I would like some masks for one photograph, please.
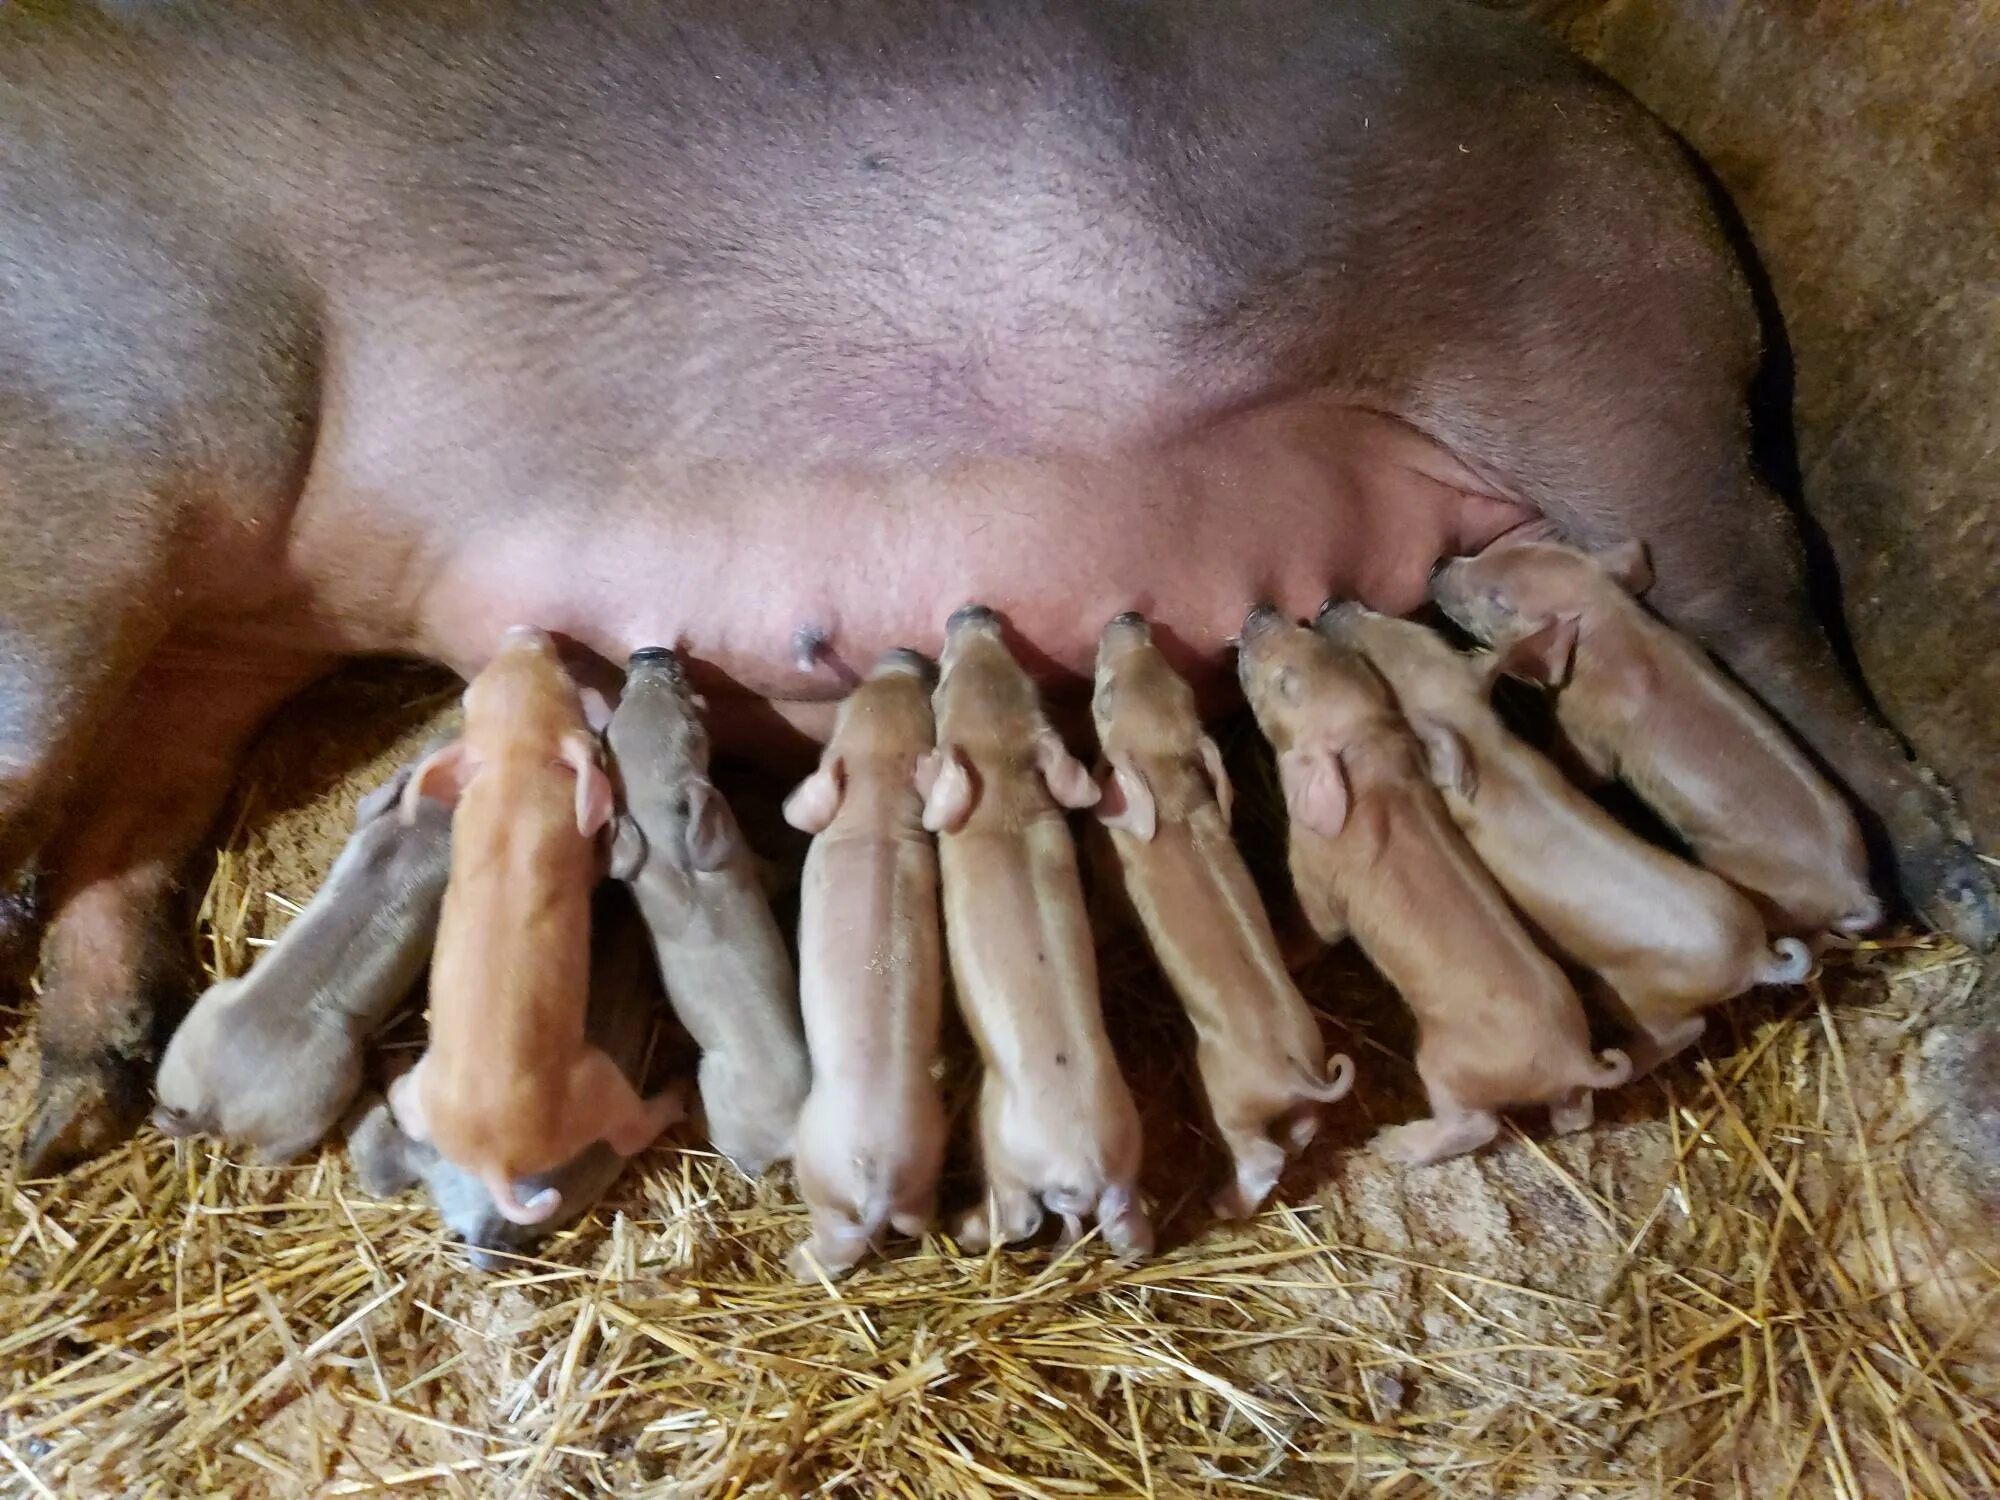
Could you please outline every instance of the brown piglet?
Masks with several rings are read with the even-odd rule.
[[[615,1060],[587,1040],[591,895],[600,862],[597,835],[612,815],[612,788],[600,765],[579,696],[544,631],[515,626],[466,692],[464,736],[422,762],[406,790],[404,806],[414,816],[426,794],[454,804],[451,868],[432,966],[429,1045],[421,1060],[390,1089],[390,1102],[403,1132],[482,1180],[501,1215],[518,1224],[540,1224],[561,1208],[559,1191],[543,1186],[525,1203],[517,1196],[516,1181],[556,1169],[601,1139],[622,1157],[637,1154],[683,1112],[677,1093],[642,1100]]]
[[[245,976],[219,981],[199,998],[170,1041],[157,1074],[154,1124],[172,1136],[207,1133],[253,1149],[267,1162],[289,1161],[318,1143],[335,1125],[361,1087],[366,1040],[405,1003],[431,952],[451,856],[451,810],[433,799],[419,799],[408,822],[393,813],[412,772],[407,766],[361,800],[352,836],[310,902]]]
[[[1328,1057],[1313,1015],[1286,969],[1269,917],[1230,831],[1231,785],[1217,744],[1202,731],[1192,690],[1159,650],[1143,617],[1128,612],[1109,621],[1100,637],[1091,710],[1106,765],[1096,812],[1114,847],[1116,878],[1196,1032],[1198,1072],[1217,1128],[1233,1161],[1234,1179],[1214,1200],[1218,1213],[1241,1217],[1259,1208],[1277,1182],[1290,1150],[1303,1150],[1317,1132],[1320,1108],[1348,1094],[1354,1069],[1345,1054]]]
[[[1066,1243],[1080,1233],[1082,1218],[1095,1215],[1108,1245],[1123,1258],[1151,1253],[1154,1232],[1137,1193],[1142,1141],[1139,1115],[1104,1028],[1091,930],[1085,911],[1075,844],[1062,809],[1093,806],[1099,790],[1050,725],[1033,684],[1008,650],[992,611],[969,605],[950,617],[936,694],[937,747],[924,763],[925,826],[938,833],[948,950],[959,1004],[985,1065],[977,1114],[988,1201],[961,1221],[957,1235],[968,1250],[1027,1238],[1041,1225],[1045,1207],[1063,1218]]]
[[[1493,1139],[1503,1106],[1545,1105],[1558,1132],[1584,1128],[1592,1119],[1592,1090],[1618,1086],[1631,1075],[1630,1060],[1616,1050],[1593,1054],[1586,1017],[1571,984],[1535,943],[1445,813],[1414,741],[1379,676],[1360,655],[1259,605],[1244,623],[1238,671],[1258,724],[1275,750],[1289,819],[1289,864],[1304,913],[1325,942],[1350,935],[1408,1003],[1420,1026],[1417,1066],[1434,1118],[1385,1130],[1377,1144],[1390,1159],[1418,1165],[1476,1149]]]
[[[940,1024],[942,970],[937,857],[915,776],[934,745],[928,661],[914,652],[894,650],[847,697],[818,767],[785,801],[784,816],[812,838],[802,874],[799,927],[801,1004],[812,1066],[812,1086],[800,1116],[794,1161],[799,1191],[811,1215],[812,1233],[792,1254],[790,1266],[801,1279],[845,1272],[889,1229],[916,1237],[930,1224],[946,1139],[946,1117],[933,1071]]]
[[[444,1159],[433,1146],[413,1141],[400,1130],[386,1101],[376,1095],[356,1107],[347,1130],[348,1155],[364,1190],[377,1197],[393,1196],[422,1181],[443,1222],[460,1238],[474,1267],[490,1271],[505,1265],[549,1235],[584,1216],[625,1169],[626,1159],[604,1141],[594,1142],[573,1159],[548,1172],[530,1176],[522,1186],[530,1198],[545,1187],[557,1191],[561,1203],[553,1216],[535,1225],[519,1225],[500,1213],[482,1179]],[[586,1020],[587,1041],[611,1056],[635,1087],[641,1086],[661,995],[648,938],[626,891],[614,883],[604,883],[594,896],[589,999]]]
[[[1852,811],[1775,722],[1686,639],[1652,616],[1637,600],[1652,580],[1643,545],[1635,542],[1598,554],[1552,541],[1529,539],[1493,547],[1438,569],[1432,595],[1452,620],[1495,649],[1501,669],[1555,689],[1556,718],[1571,747],[1596,774],[1619,777],[1685,839],[1701,863],[1751,896],[1773,930],[1812,940],[1867,931],[1881,920],[1881,903],[1870,887],[1864,842]]]
[[[1812,956],[1795,937],[1768,941],[1764,920],[1749,900],[1721,878],[1639,838],[1572,785],[1554,765],[1507,730],[1488,700],[1495,658],[1468,656],[1420,624],[1344,604],[1322,614],[1317,626],[1332,639],[1360,651],[1383,676],[1424,749],[1433,781],[1462,832],[1515,904],[1560,951],[1600,978],[1608,1001],[1641,1033],[1631,1050],[1636,1075],[1693,1043],[1705,1029],[1701,1011],[1757,985],[1796,983],[1808,974]]]

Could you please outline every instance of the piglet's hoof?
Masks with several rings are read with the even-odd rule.
[[[150,1103],[150,1067],[143,1061],[110,1051],[75,1057],[44,1054],[36,1109],[22,1149],[20,1173],[30,1177],[56,1175],[129,1139]]]

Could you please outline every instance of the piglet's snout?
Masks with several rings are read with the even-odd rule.
[[[1135,611],[1128,611],[1113,617],[1105,626],[1099,639],[1098,660],[1100,665],[1109,664],[1128,652],[1140,649],[1151,643],[1152,635],[1150,624],[1143,615]]]
[[[166,1104],[156,1105],[151,1115],[151,1124],[165,1135],[176,1138],[184,1138],[201,1132],[202,1127],[188,1115],[182,1111]]]

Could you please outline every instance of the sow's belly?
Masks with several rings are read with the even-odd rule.
[[[641,645],[678,644],[719,712],[736,696],[777,704],[795,726],[817,733],[827,716],[810,708],[840,696],[843,671],[864,672],[878,652],[900,645],[936,653],[949,612],[974,600],[1003,612],[1025,663],[1061,702],[1087,687],[1101,625],[1120,610],[1141,609],[1199,687],[1224,681],[1228,645],[1250,604],[1263,598],[1306,616],[1331,595],[1402,613],[1419,605],[1436,558],[1481,546],[1529,515],[1434,444],[1393,419],[1311,398],[1239,415],[1186,438],[1114,453],[1029,459],[980,459],[895,473],[786,472],[781,459],[654,476],[626,487],[580,522],[540,513],[509,516],[453,551],[424,600],[420,648],[470,673],[508,625],[527,620],[564,634],[615,664]],[[825,638],[820,666],[801,666],[797,644],[802,630]]]

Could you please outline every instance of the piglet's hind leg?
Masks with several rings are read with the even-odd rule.
[[[617,1101],[615,1119],[602,1136],[620,1156],[631,1157],[645,1150],[668,1128],[684,1119],[688,1113],[685,1087],[671,1086],[648,1099],[642,1099],[608,1055],[594,1051],[587,1063],[596,1080],[596,1097]]]
[[[1098,1218],[1105,1241],[1119,1261],[1134,1261],[1151,1255],[1155,1247],[1155,1230],[1132,1185],[1118,1184],[1107,1189],[1098,1204]]]
[[[1549,1105],[1549,1118],[1552,1131],[1557,1135],[1576,1133],[1589,1129],[1594,1120],[1594,1104],[1592,1090],[1579,1087]]]
[[[1284,1168],[1287,1154],[1260,1127],[1225,1130],[1225,1143],[1234,1162],[1234,1179],[1217,1192],[1210,1205],[1218,1217],[1231,1220],[1246,1218],[1255,1213],[1273,1190]]]
[[[1410,1166],[1427,1165],[1477,1150],[1491,1141],[1499,1131],[1499,1116],[1491,1111],[1465,1111],[1440,1108],[1437,1117],[1384,1130],[1374,1138],[1377,1151],[1388,1161]]]
[[[812,1233],[787,1256],[787,1267],[796,1280],[809,1283],[818,1280],[821,1272],[836,1278],[853,1267],[867,1254],[871,1243],[867,1227],[843,1211],[836,1209],[815,1209],[812,1213]]]
[[[1624,1047],[1632,1063],[1632,1080],[1644,1077],[1698,1041],[1706,1030],[1706,1019],[1701,1016],[1692,1016],[1658,1030],[1645,1029]]]
[[[1008,1244],[1029,1238],[1040,1228],[1044,1215],[1040,1202],[1030,1190],[1020,1184],[995,1182],[989,1188],[988,1202],[970,1211],[960,1219],[955,1236],[964,1249],[973,1253],[983,1252],[995,1244]]]

